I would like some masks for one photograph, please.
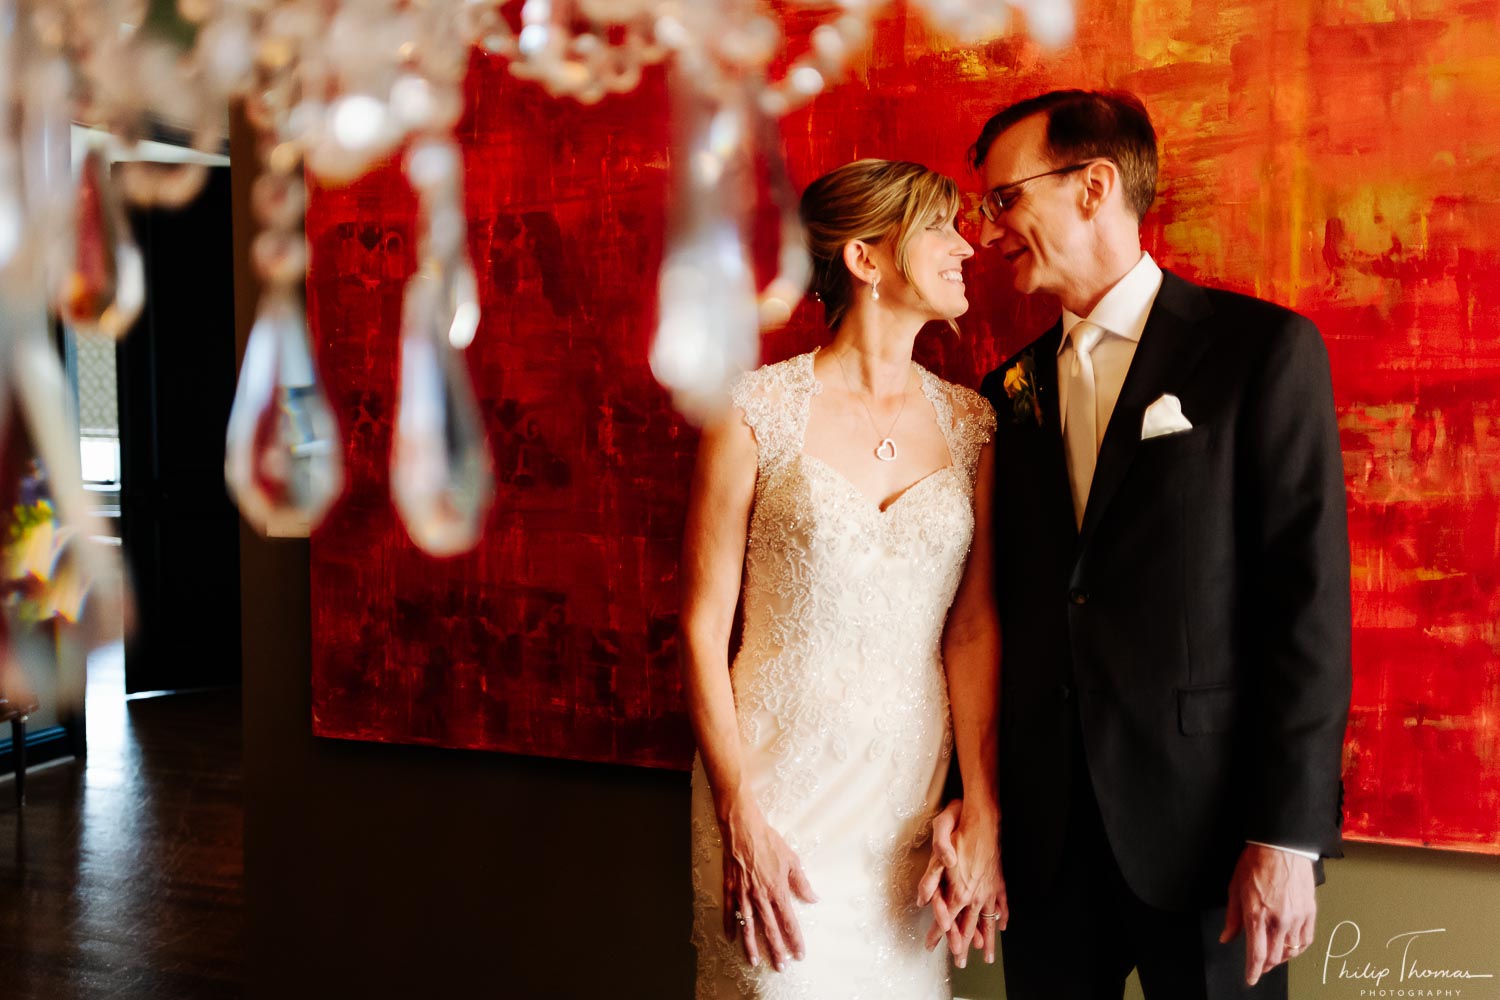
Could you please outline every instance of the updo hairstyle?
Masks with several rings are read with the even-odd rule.
[[[812,263],[811,291],[822,301],[829,330],[836,331],[852,303],[856,283],[843,258],[844,247],[854,239],[875,245],[892,239],[897,272],[909,282],[908,251],[911,240],[924,226],[953,219],[961,200],[954,180],[914,162],[862,159],[837,168],[814,181],[802,195],[800,210]]]

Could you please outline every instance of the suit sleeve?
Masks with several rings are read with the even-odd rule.
[[[1318,330],[1304,317],[1293,316],[1275,336],[1247,403],[1239,483],[1247,484],[1249,574],[1247,585],[1254,639],[1251,695],[1255,708],[1246,840],[1300,847],[1340,857],[1341,759],[1352,685],[1350,569],[1344,473],[1328,355]]]

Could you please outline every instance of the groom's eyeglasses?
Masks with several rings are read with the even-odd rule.
[[[1032,181],[1047,177],[1068,174],[1081,170],[1098,161],[1098,157],[1063,167],[1040,173],[995,187],[986,192],[981,201],[980,208],[985,217],[993,223],[998,223],[1001,215],[1018,201],[1023,191],[1017,189]]]

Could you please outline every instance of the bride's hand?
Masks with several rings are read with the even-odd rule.
[[[792,893],[806,904],[818,901],[798,858],[779,833],[770,826],[752,801],[736,807],[721,828],[724,846],[723,869],[724,928],[727,939],[741,938],[748,962],[753,966],[760,962],[757,927],[765,939],[774,968],[783,971],[790,956],[802,961],[805,953],[804,941],[790,901]]]
[[[928,865],[918,887],[918,906],[930,906],[933,914],[933,924],[927,935],[926,946],[930,951],[946,936],[950,950],[956,957],[967,950],[967,941],[960,936],[956,912],[950,910],[948,903],[948,888],[945,877],[948,867],[956,865],[958,859],[954,836],[962,815],[962,799],[953,799],[932,820],[932,849]]]
[[[936,922],[926,938],[929,949],[945,937],[958,967],[964,967],[970,945],[984,949],[986,961],[992,962],[998,932],[1008,923],[1008,908],[1000,859],[998,817],[991,811],[978,809],[964,810],[961,803],[953,802],[933,822],[933,858],[919,888],[919,903],[931,902]]]

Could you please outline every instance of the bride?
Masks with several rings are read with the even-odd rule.
[[[861,159],[812,183],[801,201],[818,293],[833,337],[826,347],[742,375],[731,390],[733,409],[704,431],[689,504],[681,571],[683,656],[690,715],[699,746],[691,787],[697,998],[949,998],[947,959],[930,948],[918,889],[954,744],[965,789],[959,842],[967,853],[949,860],[949,886],[932,899],[939,926],[952,926],[951,947],[974,931],[989,956],[1004,912],[995,785],[998,630],[988,581],[993,409],[977,392],[945,382],[912,361],[913,341],[927,321],[952,320],[967,310],[961,267],[974,251],[953,227],[960,199],[954,181],[915,164]],[[731,671],[728,659],[732,620],[743,598],[743,640]]]

